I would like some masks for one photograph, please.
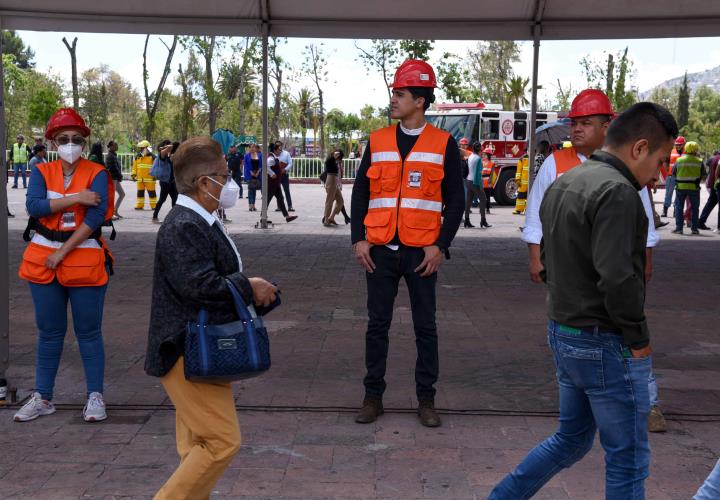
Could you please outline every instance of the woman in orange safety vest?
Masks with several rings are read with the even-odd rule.
[[[36,370],[36,388],[30,399],[15,415],[15,421],[23,422],[54,413],[53,390],[67,328],[67,301],[71,304],[74,328],[86,377],[88,399],[83,411],[84,419],[89,422],[105,420],[106,414],[103,398],[104,349],[101,327],[105,295],[112,258],[101,236],[100,227],[112,217],[112,192],[105,167],[80,157],[91,131],[73,108],[63,108],[54,113],[47,124],[45,136],[57,147],[59,160],[38,165],[31,174],[26,203],[27,210],[31,217],[26,234],[27,241],[32,229],[34,233],[23,255],[18,275],[29,283],[38,331]]]

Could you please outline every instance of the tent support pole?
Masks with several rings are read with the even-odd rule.
[[[5,378],[9,363],[10,354],[9,349],[9,290],[10,284],[9,275],[8,220],[7,213],[8,201],[6,184],[0,192],[0,205],[6,205],[6,215],[0,215],[0,378]],[[4,94],[4,77],[2,65],[0,63],[0,151],[2,155],[2,168],[6,169],[5,155],[6,147],[6,128]],[[0,62],[2,58],[3,50],[2,43],[2,37],[0,37]],[[0,34],[2,31],[3,20],[0,16]]]
[[[269,24],[265,21],[262,26],[262,66],[263,70],[262,93],[262,150],[263,154],[262,175],[262,202],[261,217],[259,229],[268,229],[267,210],[268,212],[268,187],[267,164],[269,151],[268,146],[269,142],[268,133],[269,126],[268,121],[268,48]]]
[[[541,29],[541,21],[545,5],[545,0],[538,0],[536,5],[535,22],[532,29],[533,33],[533,69],[532,78],[531,101],[530,132],[528,148],[527,152],[528,156],[529,183],[528,188],[528,196],[535,179],[534,166],[534,160],[537,146],[536,141],[536,133],[537,111],[538,107],[537,100],[538,76],[539,66],[539,58]]]

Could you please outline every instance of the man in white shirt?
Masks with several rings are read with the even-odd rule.
[[[608,98],[602,91],[595,89],[587,89],[578,94],[572,103],[569,115],[571,122],[570,129],[572,148],[558,150],[548,156],[540,167],[529,194],[526,210],[526,219],[521,238],[528,245],[529,255],[529,269],[530,279],[536,283],[543,283],[540,273],[544,270],[540,258],[540,245],[543,235],[539,212],[545,193],[551,184],[564,173],[586,161],[595,150],[602,147],[608,127],[614,115],[611,103]],[[652,249],[659,243],[660,239],[655,227],[652,207],[647,189],[643,187],[639,192],[648,220],[648,231],[646,249],[646,258],[645,281],[649,281],[652,275]],[[648,431],[653,432],[665,432],[666,423],[659,406],[657,385],[652,371],[649,382],[651,409],[648,421]]]
[[[288,211],[293,212],[295,211],[293,207],[292,200],[290,192],[289,173],[292,167],[292,158],[289,152],[285,150],[282,141],[275,141],[280,151],[278,158],[283,172],[281,176],[281,185],[284,192],[287,203]],[[276,211],[280,211],[279,207]]]

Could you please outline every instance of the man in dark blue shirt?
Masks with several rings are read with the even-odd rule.
[[[242,185],[243,173],[243,155],[238,152],[236,145],[231,145],[226,157],[228,168],[232,175],[233,179],[239,187],[239,198],[243,198],[243,189]]]

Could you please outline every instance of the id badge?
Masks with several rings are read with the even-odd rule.
[[[63,212],[61,220],[61,225],[62,229],[75,229],[76,225],[75,212]]]
[[[411,188],[420,188],[421,184],[422,172],[420,171],[412,171],[409,173],[408,182],[408,187]]]

